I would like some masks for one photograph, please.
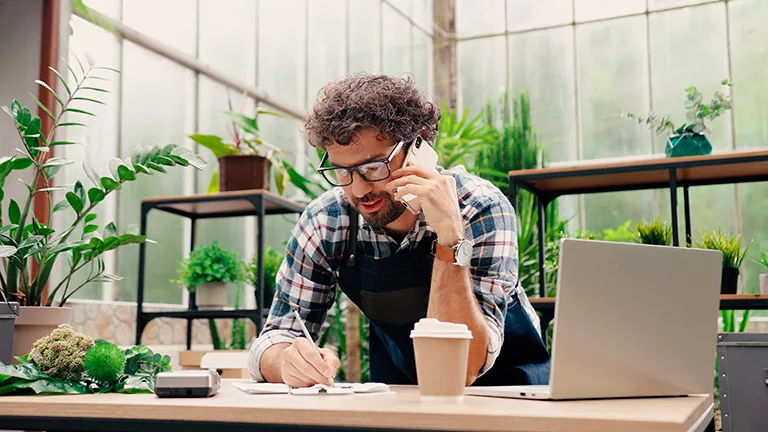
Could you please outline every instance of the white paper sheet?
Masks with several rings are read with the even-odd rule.
[[[295,388],[291,388],[285,384],[273,383],[236,382],[232,385],[245,393],[252,394],[278,394],[309,395],[326,394],[330,395],[351,394],[391,393],[389,386],[382,383],[338,383],[333,387],[321,384],[317,384],[311,387]]]

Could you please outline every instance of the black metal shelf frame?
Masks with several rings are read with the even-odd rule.
[[[685,161],[667,163],[662,167],[653,162],[634,165],[597,167],[576,171],[529,173],[517,176],[513,173],[509,174],[507,195],[512,205],[516,207],[517,190],[518,186],[532,193],[538,209],[537,213],[539,285],[539,297],[546,297],[546,286],[544,262],[545,238],[545,212],[548,205],[560,196],[612,192],[661,189],[669,188],[670,198],[671,223],[673,231],[673,246],[679,246],[678,209],[677,189],[683,187],[683,198],[686,244],[690,245],[692,236],[689,187],[768,181],[768,172],[763,175],[738,176],[700,180],[678,180],[676,170],[697,167],[751,163],[768,161],[768,154],[738,156],[726,159],[683,160]],[[576,188],[553,192],[538,190],[526,181],[574,177],[659,171],[669,171],[669,181],[660,182],[656,181],[639,184]]]
[[[182,311],[145,312],[143,307],[146,270],[146,243],[139,244],[139,261],[137,307],[136,344],[140,344],[143,331],[153,319],[161,317],[187,319],[186,348],[191,350],[192,330],[192,321],[196,319],[217,318],[248,318],[255,324],[258,332],[262,330],[264,318],[270,311],[264,307],[264,236],[265,216],[277,214],[302,213],[303,206],[261,191],[254,191],[253,193],[233,194],[216,194],[175,197],[164,199],[148,200],[141,202],[140,217],[140,235],[146,235],[148,214],[153,210],[165,212],[186,218],[191,221],[190,252],[195,246],[197,221],[201,219],[209,219],[235,217],[257,216],[257,247],[258,285],[254,290],[256,309],[220,310],[198,310],[196,303],[196,296],[194,292],[189,292],[188,310]],[[198,214],[170,207],[174,205],[215,203],[228,201],[247,201],[253,206],[252,210],[220,211]],[[268,209],[269,204],[275,205]]]

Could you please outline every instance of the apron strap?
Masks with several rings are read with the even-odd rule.
[[[355,263],[355,257],[357,241],[358,228],[358,224],[359,214],[350,204],[349,211],[349,230],[347,247],[348,255],[346,261],[346,267],[354,267]]]

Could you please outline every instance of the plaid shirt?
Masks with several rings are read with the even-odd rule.
[[[291,313],[291,306],[297,306],[313,338],[317,340],[329,308],[333,305],[337,289],[337,279],[349,233],[349,201],[341,188],[334,188],[311,202],[302,214],[287,244],[287,254],[276,276],[276,291],[268,319],[262,332],[250,348],[248,366],[252,379],[264,381],[259,368],[261,356],[266,349],[276,343],[291,342],[297,337],[303,336],[301,328]],[[492,366],[502,345],[505,313],[517,282],[518,260],[516,219],[513,208],[504,194],[489,182],[469,173],[462,166],[446,170],[438,167],[438,171],[452,175],[456,180],[459,205],[465,225],[465,237],[473,242],[473,255],[470,266],[471,281],[477,300],[488,323],[489,338],[488,353],[481,375]],[[361,216],[359,220],[358,252],[379,259],[416,248],[428,232],[434,232],[420,212],[416,223],[400,244],[382,230],[374,229]],[[523,290],[519,288],[518,293],[521,303],[537,328],[539,320]]]

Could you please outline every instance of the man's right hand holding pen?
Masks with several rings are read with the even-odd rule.
[[[291,343],[278,343],[268,348],[263,354],[260,366],[262,375],[268,382],[282,382],[292,387],[308,387],[317,384],[334,386],[334,378],[340,366],[340,360],[332,350],[318,347],[311,338],[308,330],[297,310],[295,308],[292,312],[305,337],[298,337]]]

